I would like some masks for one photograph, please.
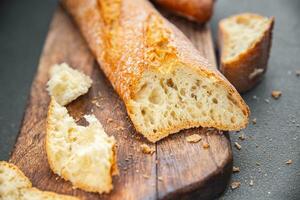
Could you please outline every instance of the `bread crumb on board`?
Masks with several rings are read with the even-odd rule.
[[[203,148],[206,149],[207,149],[211,146],[206,142],[203,143]]]
[[[233,170],[232,171],[233,173],[237,173],[240,172],[240,168],[238,167],[233,166]]]
[[[234,145],[238,150],[241,150],[242,147],[241,146],[238,142],[235,142]]]
[[[187,142],[194,143],[200,142],[199,141],[203,138],[198,134],[193,134],[189,136],[188,136],[185,138]]]
[[[286,162],[287,166],[288,165],[292,164],[293,161],[291,159],[287,161]]]
[[[257,119],[255,118],[253,118],[252,121],[253,124],[256,124],[257,123]]]
[[[231,183],[231,189],[233,190],[239,188],[241,184],[241,182],[237,181],[235,181]]]
[[[142,152],[146,154],[153,154],[155,151],[155,149],[150,147],[146,144],[142,144],[141,146],[140,144],[141,150]]]
[[[275,99],[279,99],[282,94],[282,92],[278,90],[273,90],[271,94],[271,96]]]

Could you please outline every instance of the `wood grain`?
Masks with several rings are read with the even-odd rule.
[[[137,133],[127,115],[123,103],[113,89],[111,85],[102,72],[77,29],[70,19],[61,8],[58,8],[53,18],[34,81],[31,90],[20,133],[11,156],[10,161],[20,167],[37,188],[65,194],[71,194],[86,199],[153,199],[174,198],[176,194],[186,198],[195,197],[210,198],[219,194],[224,190],[231,174],[232,158],[230,142],[227,136],[216,131],[198,128],[183,131],[168,138],[154,145],[149,143]],[[52,64],[65,62],[91,76],[93,80],[93,85],[89,92],[69,105],[68,110],[73,117],[80,120],[84,114],[94,113],[100,121],[108,134],[116,137],[118,145],[117,155],[120,172],[119,176],[114,177],[114,190],[109,195],[102,195],[87,193],[78,189],[73,189],[70,183],[61,179],[50,171],[47,161],[44,147],[45,129],[45,122],[49,100],[46,90],[46,84],[48,80],[48,71]],[[200,27],[177,18],[170,19],[183,30],[204,56],[215,62],[210,32],[207,26]],[[202,134],[203,141],[193,144],[185,142],[185,136],[194,133]],[[140,150],[140,146],[143,142],[156,148],[156,152],[151,155],[145,155]],[[202,144],[204,140],[210,144],[210,149],[203,149]]]

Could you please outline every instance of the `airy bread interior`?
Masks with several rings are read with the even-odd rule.
[[[47,89],[51,97],[52,95],[60,105],[65,105],[76,99],[78,97],[88,92],[88,89],[91,87],[92,81],[89,77],[82,73],[76,70],[71,68],[68,64],[64,63],[61,64],[52,66],[51,70],[50,71],[50,79],[47,84]]]
[[[105,132],[100,122],[92,115],[86,115],[85,118],[89,124],[89,125],[85,127],[76,124],[75,120],[69,115],[67,109],[56,102],[54,98],[52,98],[49,108],[47,122],[47,129],[46,146],[48,159],[51,169],[57,174],[70,181],[74,186],[90,192],[107,193],[113,188],[112,181],[112,174],[116,172],[115,159],[115,140],[113,136],[109,137]]]
[[[263,35],[265,31],[269,28],[271,21],[269,18],[253,14],[246,13],[246,14],[237,15],[224,20],[221,23],[223,28],[226,33],[227,37],[223,42],[223,50],[224,54],[222,55],[224,63],[225,61],[233,59],[240,54],[248,49],[258,41]]]
[[[246,113],[243,112],[221,83],[211,77],[200,77],[191,70],[182,66],[178,66],[175,70],[167,74],[163,74],[152,72],[145,73],[139,84],[139,88],[135,98],[131,101],[130,105],[132,109],[131,113],[133,120],[137,122],[139,128],[144,129],[141,131],[148,134],[144,135],[151,141],[155,141],[167,135],[167,131],[162,133],[161,130],[167,130],[171,132],[176,132],[184,127],[194,127],[200,124],[204,127],[212,127],[217,126],[226,129],[230,129],[233,127],[237,127],[244,122]]]

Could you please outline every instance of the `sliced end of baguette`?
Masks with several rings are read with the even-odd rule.
[[[0,199],[6,195],[10,194],[11,195],[15,192],[19,190],[21,188],[29,188],[32,186],[30,180],[25,176],[21,170],[20,170],[14,165],[10,163],[4,161],[0,161]]]
[[[240,92],[244,92],[252,88],[260,79],[266,70],[271,44],[273,24],[274,24],[274,18],[269,18],[250,13],[244,13],[242,14],[236,15],[222,20],[219,24],[219,31],[221,50],[221,71],[236,88]]]
[[[112,175],[115,174],[117,167],[116,168],[115,140],[113,136],[109,137],[105,132],[100,122],[92,115],[85,116],[85,118],[89,124],[87,127],[77,125],[72,117],[68,114],[67,109],[56,102],[54,98],[51,98],[48,114],[47,121],[46,150],[50,166],[53,171],[60,176],[69,181],[76,187],[90,192],[107,193],[111,191],[113,187],[112,182]]]
[[[166,29],[160,18],[155,15],[150,15],[146,29],[146,41],[148,48],[145,52],[145,57],[146,63],[150,66],[144,72],[141,78],[138,82],[133,97],[129,102],[127,106],[128,112],[137,130],[152,142],[155,142],[168,135],[184,129],[195,127],[213,127],[222,130],[238,130],[246,127],[249,115],[249,109],[240,96],[228,82],[217,72],[201,65],[202,63],[191,64],[180,57],[172,43],[172,39],[170,35],[170,30]]]
[[[241,53],[245,52],[254,45],[261,40],[265,32],[269,29],[271,25],[273,20],[269,18],[254,14],[248,13],[243,13],[245,14],[236,15],[223,20],[220,23],[220,25],[225,32],[227,37],[223,41],[223,49],[222,60],[225,62],[229,62],[238,57]]]
[[[50,71],[50,79],[47,84],[47,89],[51,97],[52,95],[60,105],[65,105],[76,99],[78,97],[88,92],[88,89],[91,87],[92,81],[89,77],[82,73],[76,70],[71,68],[68,64],[64,63],[61,64],[53,66]]]
[[[214,127],[223,130],[237,130],[243,128],[247,125],[249,112],[243,103],[238,101],[231,91],[227,88],[215,77],[200,73],[178,64],[171,73],[164,74],[157,72],[147,72],[140,81],[138,89],[134,99],[130,101],[130,108],[129,113],[138,131],[142,132],[146,138],[153,142],[157,141],[171,133],[177,132],[182,129],[194,127]]]

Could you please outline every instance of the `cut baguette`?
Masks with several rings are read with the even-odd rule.
[[[52,66],[51,70],[50,71],[50,79],[47,84],[47,89],[49,93],[50,96],[53,96],[60,105],[65,105],[76,99],[78,97],[88,92],[88,89],[91,87],[92,81],[89,77],[82,73],[76,70],[71,68],[68,64],[64,63],[61,64]]]
[[[170,10],[179,15],[187,18],[190,20],[202,23],[209,21],[213,13],[214,0],[151,0],[154,2]]]
[[[192,127],[212,127],[223,130],[238,130],[246,127],[249,115],[249,109],[233,86],[213,67],[209,65],[206,59],[202,58],[200,54],[183,34],[158,13],[148,1],[142,0],[63,0],[64,6],[74,18],[103,70],[113,86],[125,103],[128,113],[137,131],[141,133],[151,142],[155,142],[173,133]]]
[[[48,200],[46,199],[53,200],[79,200],[78,198],[70,196],[57,194],[52,192],[41,191],[37,189],[32,187],[32,185],[30,181],[23,173],[18,167],[10,163],[4,161],[0,161],[0,199],[7,200]]]
[[[221,71],[225,76],[236,88],[240,92],[246,92],[252,88],[261,80],[264,73],[266,72],[270,49],[271,48],[272,32],[274,22],[274,18],[269,18],[250,13],[245,13],[237,15],[222,20],[219,24],[219,35],[221,50]]]
[[[50,104],[47,119],[46,150],[49,164],[54,173],[71,182],[73,186],[89,192],[107,193],[111,191],[113,187],[112,182],[112,175],[116,174],[117,172],[115,153],[115,140],[113,136],[108,137],[99,121],[92,115],[86,115],[85,118],[89,124],[87,127],[77,125],[75,121],[68,113],[67,109],[57,103],[52,96]]]

